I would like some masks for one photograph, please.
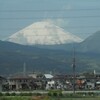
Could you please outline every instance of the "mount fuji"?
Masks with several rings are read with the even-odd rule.
[[[49,21],[40,21],[42,22],[38,22],[34,23],[31,25],[17,32],[9,37],[8,37],[6,41],[7,41],[20,44],[25,45],[56,45],[63,44],[67,44],[75,42],[75,43],[80,42],[83,40],[77,36],[74,35],[68,32],[65,32],[64,29],[63,29],[58,26],[57,26]]]

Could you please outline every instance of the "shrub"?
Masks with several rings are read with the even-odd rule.
[[[43,94],[39,93],[36,93],[36,96],[41,96]]]
[[[8,93],[5,93],[5,96],[10,96],[10,93],[6,92]]]
[[[58,97],[58,93],[56,92],[54,92],[53,95],[54,96],[56,97],[57,95]]]
[[[89,97],[90,96],[94,96],[94,93],[92,92],[88,92]]]
[[[1,94],[0,92],[0,96],[3,96],[2,92]]]
[[[62,91],[60,90],[51,90],[48,92],[48,96],[63,96],[62,93]]]
[[[48,96],[52,96],[52,95],[49,91]]]
[[[60,94],[58,95],[62,97],[64,95],[62,93],[58,93]]]
[[[9,95],[13,96],[16,96],[16,93],[12,93]]]
[[[32,96],[33,94],[32,93],[28,93],[28,96]]]
[[[7,98],[3,97],[1,97],[0,100],[9,100]]]

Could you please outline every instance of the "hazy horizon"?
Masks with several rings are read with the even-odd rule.
[[[3,39],[26,27],[33,23],[48,19],[52,21],[55,24],[65,29],[65,31],[69,32],[78,36],[84,39],[95,32],[100,30],[100,22],[99,24],[100,16],[100,0],[21,0],[1,0],[0,3],[0,39]]]

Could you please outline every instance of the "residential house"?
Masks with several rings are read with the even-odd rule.
[[[9,88],[9,90],[29,90],[36,89],[37,85],[35,83],[36,80],[35,79],[31,77],[26,75],[24,76],[20,75],[22,76],[13,76],[8,78]]]
[[[0,76],[0,91],[1,93],[3,89],[3,85],[6,81],[6,79],[4,77]]]

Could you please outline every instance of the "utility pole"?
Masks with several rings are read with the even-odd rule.
[[[75,72],[76,64],[75,51],[75,47],[73,47],[73,62],[72,66],[73,70],[73,92],[75,95],[75,79],[76,77]]]
[[[23,76],[27,75],[26,74],[26,63],[24,61],[23,68]]]

